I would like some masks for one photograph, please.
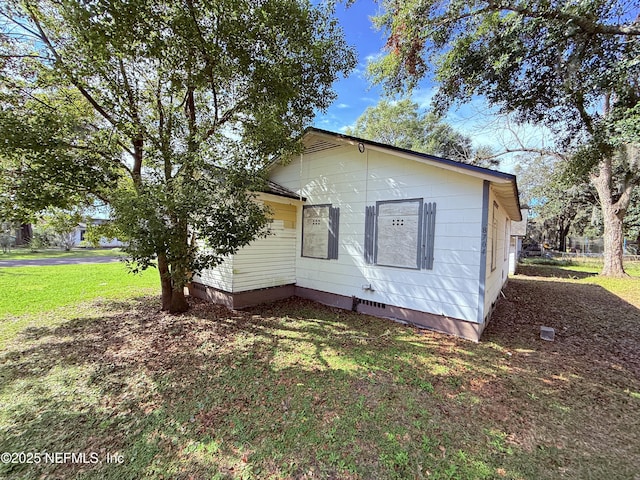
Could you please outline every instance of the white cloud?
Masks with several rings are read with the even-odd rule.
[[[421,109],[430,109],[433,98],[437,92],[437,87],[431,87],[429,88],[419,88],[414,90],[411,96],[411,99],[418,104]]]

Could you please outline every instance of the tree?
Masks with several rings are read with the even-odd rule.
[[[49,208],[40,218],[40,222],[44,229],[52,232],[58,245],[66,251],[70,251],[75,245],[75,230],[83,220],[82,214],[76,210],[65,210],[54,208]]]
[[[357,136],[382,143],[411,150],[430,154],[477,165],[494,166],[499,162],[493,159],[487,149],[473,150],[471,139],[457,131],[447,124],[441,121],[439,117],[433,113],[420,111],[419,105],[409,99],[404,99],[394,102],[383,99],[375,106],[367,108],[357,120],[353,128],[348,128],[345,133],[349,135]]]
[[[555,245],[556,250],[565,252],[567,245],[567,238],[570,232],[581,235],[587,226],[591,223],[592,213],[597,203],[595,191],[588,182],[576,183],[565,174],[566,160],[559,155],[523,154],[519,159],[514,172],[518,178],[519,191],[522,201],[530,206],[532,215],[538,225],[545,240]]]
[[[475,95],[482,95],[503,113],[513,113],[519,121],[546,125],[553,130],[558,139],[557,149],[569,153],[582,174],[588,175],[597,193],[603,214],[605,249],[604,275],[619,276],[625,275],[622,263],[623,220],[634,188],[640,181],[638,150],[630,146],[640,139],[640,65],[637,60],[640,54],[640,22],[631,2],[611,0],[592,0],[581,2],[536,2],[512,0],[497,2],[490,0],[450,0],[445,2],[411,0],[406,2],[384,1],[386,12],[376,19],[377,25],[388,30],[388,55],[370,67],[374,80],[385,84],[391,92],[413,87],[427,72],[430,65],[435,65],[435,74],[440,86],[435,101],[438,111],[446,110],[454,101],[468,101]],[[616,155],[624,158],[618,162],[624,171],[615,172]]]
[[[97,196],[112,206],[115,224],[128,244],[126,251],[136,267],[144,269],[156,263],[161,278],[163,309],[178,313],[188,307],[182,288],[196,271],[216,265],[225,256],[268,232],[267,212],[250,193],[260,188],[262,168],[271,157],[300,149],[296,138],[318,110],[326,109],[336,96],[330,87],[335,79],[355,66],[354,52],[347,46],[329,10],[302,0],[222,0],[210,3],[199,0],[118,0],[103,2],[8,1],[1,6],[0,51],[3,117],[15,127],[0,130],[3,156],[12,149],[12,161],[39,186],[45,184],[36,173],[61,171],[58,184]],[[53,120],[61,116],[54,129],[39,141],[38,130],[48,131],[31,108],[35,106]],[[41,199],[38,208],[54,202]]]

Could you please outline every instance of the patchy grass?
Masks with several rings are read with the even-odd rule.
[[[521,266],[529,267],[533,266],[540,267],[560,267],[564,270],[570,273],[565,275],[568,279],[571,272],[575,272],[575,276],[588,276],[595,275],[601,272],[603,267],[603,262],[602,258],[592,257],[580,257],[575,259],[549,258],[526,258],[521,260]],[[640,262],[636,261],[626,261],[624,264],[625,271],[631,276],[640,277]],[[555,269],[548,269],[548,276],[558,276],[559,272]]]
[[[151,269],[139,275],[127,274],[126,266],[121,263],[107,263],[109,264],[62,265],[38,267],[16,267],[0,268],[0,347],[16,333],[28,325],[41,323],[46,325],[48,321],[62,321],[72,314],[77,303],[85,300],[99,298],[108,299],[125,298],[158,292],[159,282],[157,271]],[[68,311],[59,313],[54,310],[61,307],[68,307]]]
[[[624,300],[587,278],[580,280],[520,275],[510,281],[480,344],[473,343],[295,299],[237,313],[196,300],[188,314],[173,317],[159,312],[157,297],[80,304],[73,310],[58,310],[37,324],[23,329],[0,353],[0,452],[76,452],[95,453],[103,463],[32,464],[0,463],[0,476],[12,479],[62,478],[291,479],[343,478],[350,479],[559,479],[591,478],[634,479],[640,464],[640,302],[636,297]],[[550,344],[539,339],[539,325],[556,327],[556,341]],[[122,454],[123,463],[106,464],[106,454]]]
[[[13,249],[9,252],[5,253],[0,252],[0,261],[5,260],[30,260],[50,258],[79,258],[109,256],[119,256],[124,255],[120,248],[76,248],[69,251],[65,251],[60,249],[43,249],[33,252],[27,248],[22,247]]]

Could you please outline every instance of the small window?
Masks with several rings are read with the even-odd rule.
[[[371,206],[366,208],[365,217],[365,238],[364,251],[365,261],[370,264],[415,269],[433,269],[433,260],[435,221],[435,203],[424,204],[422,199],[379,201],[375,207]]]
[[[303,207],[302,238],[302,256],[305,257],[323,259],[338,259],[338,253],[339,208],[335,208],[328,204],[326,205],[309,205]]]

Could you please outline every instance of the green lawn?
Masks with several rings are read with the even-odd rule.
[[[135,298],[130,288],[122,287],[122,299],[81,303],[17,317],[28,321],[19,332],[11,332],[0,356],[0,452],[83,452],[89,457],[93,452],[102,463],[30,464],[0,463],[0,477],[12,479],[64,478],[83,479],[327,479],[635,479],[640,461],[640,279],[623,280],[624,292],[619,295],[617,284],[599,284],[597,279],[552,267],[547,272],[530,265],[510,281],[479,344],[297,299],[237,312],[196,300],[187,314],[172,317],[159,311],[159,297]],[[555,343],[539,340],[539,325],[553,326],[557,333]],[[122,463],[106,463],[107,453],[121,455]]]
[[[586,284],[598,285],[620,297],[634,302],[640,299],[640,289],[638,283],[640,276],[640,262],[625,262],[624,267],[631,279],[622,279],[602,277],[598,275],[602,268],[602,260],[595,258],[584,258],[577,261],[573,260],[537,259],[528,259],[524,261],[522,266],[529,272],[542,277],[553,277],[578,280]]]
[[[56,312],[56,308],[65,307],[73,310],[79,302],[97,298],[108,299],[130,298],[144,294],[153,293],[159,291],[159,279],[156,269],[151,269],[139,275],[128,274],[125,264],[118,263],[99,264],[15,267],[0,268],[0,322],[4,322],[0,332],[0,348],[10,336],[21,330],[26,325],[34,322],[63,321],[69,313],[61,314]]]
[[[532,257],[523,260],[522,264],[526,266],[541,266],[558,267],[564,270],[588,273],[597,274],[602,270],[603,262],[601,258],[593,257],[595,258],[581,257],[577,259],[541,258]],[[636,261],[625,261],[624,266],[627,273],[632,276],[640,277],[640,262]]]
[[[70,251],[65,251],[61,249],[43,249],[33,252],[26,248],[16,248],[6,253],[0,252],[0,261],[5,260],[27,260],[49,258],[80,258],[102,256],[116,256],[123,255],[120,248],[87,248],[75,248]]]

